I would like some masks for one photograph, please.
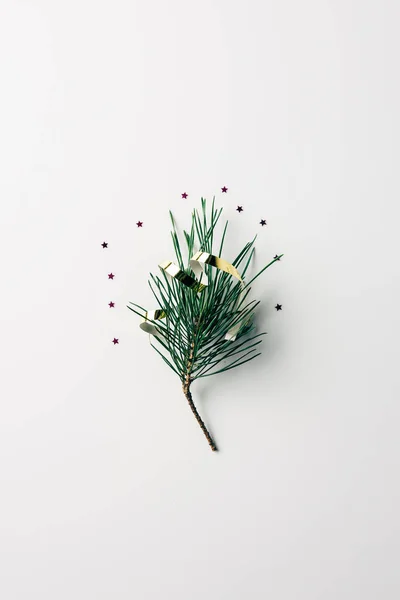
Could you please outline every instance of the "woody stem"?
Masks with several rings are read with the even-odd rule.
[[[217,451],[218,449],[215,443],[207,429],[194,403],[190,390],[190,386],[192,381],[190,377],[193,363],[194,355],[194,340],[191,345],[186,374],[182,383],[182,387],[184,394],[195,417],[207,440],[210,446],[213,451]]]
[[[210,446],[213,451],[217,451],[218,449],[215,443],[207,429],[201,417],[198,412],[194,403],[192,397],[190,390],[190,381],[188,382],[185,381],[182,386],[184,394],[195,417],[207,440]]]

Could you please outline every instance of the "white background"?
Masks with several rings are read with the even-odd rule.
[[[397,0],[247,0],[183,1],[1,0],[0,39],[1,83],[0,111],[1,401],[0,426],[0,595],[3,600],[244,600],[397,600],[400,594],[399,557],[399,336],[400,332],[399,87],[398,73],[400,6]],[[243,367],[193,385],[194,397],[222,452],[212,454],[184,399],[178,378],[161,362],[138,327],[138,318],[124,307],[129,300],[155,309],[147,283],[148,271],[157,272],[157,262],[172,257],[168,211],[171,207],[180,226],[188,226],[191,209],[214,194],[230,224],[226,260],[258,232],[256,270],[282,251],[286,257],[267,271],[253,292],[262,302],[257,321],[267,332],[261,357]]]

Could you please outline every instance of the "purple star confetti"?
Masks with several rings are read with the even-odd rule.
[[[107,248],[108,247],[108,243],[106,242],[104,242],[100,245],[104,248]]]
[[[109,305],[110,308],[114,308],[115,307],[115,303],[111,301],[110,301],[108,305]]]
[[[113,273],[109,273],[108,275],[108,279],[112,279],[110,280],[114,279],[115,275]]]
[[[114,345],[119,344],[119,340],[116,338],[115,337],[112,341],[112,342]]]
[[[182,198],[186,199],[188,196],[189,195],[185,192],[181,194]]]
[[[221,189],[223,193],[227,193],[228,189],[226,186],[222,187]]]
[[[140,221],[139,220],[136,224],[138,228],[142,227],[143,226],[143,222]]]

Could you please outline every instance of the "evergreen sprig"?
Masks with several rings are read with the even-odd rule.
[[[256,235],[237,255],[232,264],[237,269],[241,268],[242,283],[224,271],[205,265],[204,273],[209,285],[199,292],[168,276],[161,269],[161,276],[150,274],[149,285],[159,308],[163,310],[166,316],[163,320],[147,320],[156,328],[157,334],[152,338],[151,345],[181,380],[184,393],[194,414],[212,449],[217,450],[216,444],[210,435],[193,402],[190,387],[193,381],[230,370],[246,363],[260,355],[259,345],[265,332],[256,334],[253,319],[259,301],[248,300],[251,284],[269,267],[284,255],[277,256],[247,282],[246,274],[255,250]],[[214,198],[208,219],[206,199],[201,198],[201,211],[193,210],[190,231],[183,231],[188,255],[185,261],[174,218],[170,210],[172,226],[171,233],[177,264],[182,271],[195,278],[189,261],[197,250],[213,254],[214,233],[223,209],[216,210]],[[132,302],[128,308],[141,317],[146,319],[146,309]],[[239,323],[239,330],[234,341],[225,339],[226,332]],[[221,258],[228,225],[226,220],[217,254]]]

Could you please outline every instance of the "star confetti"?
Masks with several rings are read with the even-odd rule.
[[[185,199],[189,196],[188,195],[186,192],[181,194],[183,196],[181,197]]]
[[[100,245],[104,248],[107,248],[108,247],[108,243],[106,242],[104,242]]]
[[[136,224],[138,228],[143,226],[143,222],[139,221],[136,223]]]
[[[283,310],[282,309],[282,305],[278,304],[275,306],[275,307],[277,311]]]
[[[274,258],[274,260],[276,260],[280,261],[280,256],[276,255],[272,258]]]
[[[243,207],[242,206],[238,206],[236,210],[240,213],[241,212],[243,211]]]
[[[115,345],[119,343],[119,340],[116,338],[115,337],[112,341],[113,344]]]
[[[265,219],[261,219],[260,224],[260,225],[265,226],[267,224]]]
[[[111,308],[115,307],[115,303],[111,301],[109,303],[109,307]]]
[[[115,275],[113,273],[109,273],[108,275],[108,279],[112,279],[111,280],[113,279]]]
[[[222,192],[225,193],[228,191],[228,188],[224,186],[224,187],[221,188]]]

